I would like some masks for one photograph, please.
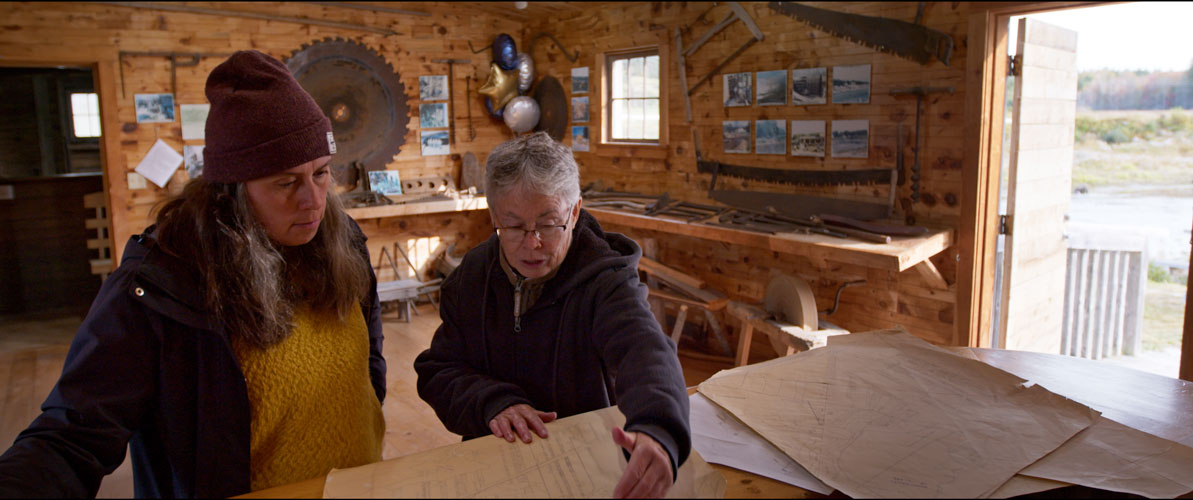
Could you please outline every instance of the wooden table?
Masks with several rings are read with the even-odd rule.
[[[1082,358],[1018,351],[956,347],[949,349],[963,355],[969,353],[986,363],[1014,374],[1102,412],[1107,418],[1166,439],[1193,446],[1193,383]],[[747,472],[712,463],[713,468],[725,476],[727,483],[726,498],[828,498],[823,495]],[[325,478],[321,477],[251,493],[237,498],[320,498]]]

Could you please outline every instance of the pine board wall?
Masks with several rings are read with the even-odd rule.
[[[927,2],[922,24],[953,36],[955,47],[948,67],[936,60],[924,65],[837,38],[768,8],[765,2],[742,2],[765,36],[722,69],[720,74],[823,67],[843,65],[871,64],[870,104],[844,104],[726,107],[722,105],[723,78],[718,74],[692,94],[691,105],[702,157],[731,164],[798,169],[894,168],[896,164],[896,126],[903,123],[904,167],[909,174],[914,154],[915,97],[891,97],[889,90],[920,86],[953,86],[954,94],[933,94],[922,104],[921,201],[912,205],[910,182],[902,182],[897,191],[896,218],[934,227],[959,228],[960,206],[968,5],[956,2]],[[653,2],[607,6],[527,24],[521,40],[528,41],[541,31],[554,34],[568,51],[580,51],[575,64],[564,58],[560,49],[543,38],[532,53],[538,73],[556,76],[571,98],[570,69],[587,65],[591,84],[589,95],[591,152],[577,152],[583,184],[599,181],[608,188],[657,195],[667,191],[672,198],[716,205],[707,195],[711,175],[697,173],[691,129],[687,124],[675,58],[674,32],[681,27],[685,49],[729,14],[728,5],[708,2]],[[639,240],[650,237],[658,241],[661,262],[696,275],[736,300],[761,303],[769,277],[778,272],[798,275],[813,286],[819,310],[829,309],[840,283],[862,279],[868,284],[843,291],[837,312],[826,319],[854,332],[899,325],[933,343],[966,345],[954,329],[955,285],[948,290],[933,289],[913,270],[897,273],[831,261],[819,264],[803,257],[624,227],[610,226]],[[666,98],[666,148],[602,146],[598,138],[602,118],[599,87],[600,53],[656,45],[661,52]],[[869,119],[870,126],[868,159],[813,158],[784,155],[726,154],[722,152],[722,120],[800,120]],[[751,38],[742,22],[734,22],[687,58],[687,85],[693,85]],[[719,177],[716,188],[817,194],[885,203],[889,192],[886,186],[841,186],[829,188],[801,188]],[[826,9],[912,21],[916,14],[916,2],[806,2]],[[931,259],[951,285],[956,282],[956,248],[950,248]]]
[[[379,51],[400,73],[411,111],[404,147],[387,168],[399,170],[403,178],[446,175],[459,179],[461,154],[473,152],[483,164],[491,148],[514,135],[501,122],[488,118],[475,92],[488,76],[489,52],[472,54],[467,45],[486,46],[498,32],[514,35],[522,51],[539,31],[554,34],[569,51],[579,50],[580,60],[571,64],[551,41],[540,38],[532,53],[539,75],[553,75],[570,91],[570,68],[588,66],[592,77],[590,104],[593,152],[577,152],[583,183],[599,181],[612,189],[658,194],[706,204],[709,175],[697,173],[690,127],[686,125],[674,57],[674,28],[684,28],[683,42],[688,46],[725,16],[728,6],[706,2],[605,3],[561,11],[556,17],[526,20],[500,14],[500,9],[442,3],[405,3],[389,5],[431,13],[423,17],[296,3],[192,3],[187,6],[243,10],[388,28],[400,33],[387,36],[342,28],[80,3],[2,3],[6,21],[0,24],[0,64],[11,66],[86,64],[96,69],[104,126],[105,177],[117,254],[124,241],[150,224],[150,209],[182,186],[187,176],[181,169],[166,188],[129,189],[128,176],[158,137],[177,149],[202,141],[182,141],[180,123],[136,124],[133,94],[170,92],[170,61],[165,57],[118,57],[119,51],[160,51],[222,53],[253,48],[283,59],[306,43],[330,37],[351,38]],[[703,156],[729,163],[780,168],[833,169],[895,166],[896,124],[903,123],[905,169],[913,159],[915,98],[888,96],[890,89],[918,86],[954,86],[954,94],[935,94],[925,100],[922,120],[922,183],[920,203],[910,204],[910,182],[899,186],[896,218],[913,217],[918,224],[957,229],[960,210],[968,4],[955,2],[926,2],[923,24],[951,35],[956,45],[948,67],[935,60],[925,66],[825,34],[789,17],[774,13],[762,2],[742,3],[767,36],[727,65],[720,73],[871,64],[871,103],[726,108],[721,105],[722,77],[715,76],[691,97]],[[838,311],[827,319],[854,332],[901,324],[917,335],[935,343],[964,345],[967,340],[954,329],[955,289],[933,290],[914,272],[897,273],[826,260],[819,265],[804,257],[613,226],[635,238],[655,237],[662,262],[701,277],[736,300],[760,303],[768,277],[777,272],[795,273],[813,285],[819,309],[828,309],[840,283],[865,278],[867,285],[844,290]],[[598,139],[601,120],[597,59],[601,52],[651,45],[661,48],[667,97],[665,148],[602,147]],[[785,155],[725,155],[721,149],[722,120],[869,119],[870,131],[868,159],[798,158]],[[374,257],[395,242],[439,236],[442,244],[458,241],[457,250],[470,247],[492,232],[485,211],[361,221]],[[456,67],[453,88],[457,138],[451,156],[422,157],[418,149],[417,76],[447,74],[447,65],[429,62],[441,58],[471,59],[471,64]],[[739,21],[712,38],[688,60],[689,86],[706,74],[746,41],[749,32]],[[204,78],[223,58],[203,58],[196,67],[177,67],[177,103],[204,103]],[[916,2],[812,2],[814,6],[911,21],[916,15]],[[885,201],[886,187],[798,188],[800,192]],[[951,248],[931,259],[949,283],[956,283],[956,248]],[[745,183],[722,176],[717,186],[791,192],[790,187]],[[478,136],[468,143],[465,102],[469,105]],[[464,77],[473,75],[471,100],[463,97]]]
[[[114,252],[119,255],[125,242],[150,224],[153,207],[180,189],[188,177],[181,167],[164,189],[149,182],[143,189],[130,189],[129,176],[159,137],[181,153],[184,145],[201,145],[204,141],[182,140],[181,123],[136,123],[134,93],[171,93],[171,65],[168,57],[136,56],[117,57],[120,51],[228,54],[237,50],[256,49],[283,60],[305,44],[335,36],[355,40],[380,53],[399,73],[411,112],[404,146],[387,168],[399,170],[403,179],[444,175],[459,179],[462,155],[472,151],[482,163],[494,146],[514,136],[502,122],[488,119],[476,91],[487,75],[489,54],[471,54],[466,42],[477,44],[499,32],[519,33],[520,21],[444,3],[404,3],[395,7],[432,14],[426,17],[290,2],[187,2],[185,6],[253,12],[355,24],[394,30],[398,35],[384,35],[362,31],[280,21],[196,14],[73,2],[0,3],[5,19],[0,25],[0,65],[23,67],[50,66],[66,63],[96,68],[104,126],[105,183],[111,212]],[[458,248],[469,248],[493,231],[485,211],[467,212],[361,221],[375,263],[381,247],[410,239],[436,235],[446,244],[459,240]],[[457,139],[450,156],[420,156],[418,117],[418,76],[448,74],[447,64],[430,63],[431,59],[471,59],[471,64],[455,65],[453,86]],[[203,57],[195,67],[177,66],[175,104],[207,103],[203,89],[207,76],[225,57]],[[470,106],[476,130],[475,140],[468,140],[465,103]],[[472,99],[465,98],[465,77],[472,75]],[[379,278],[393,279],[387,265]]]

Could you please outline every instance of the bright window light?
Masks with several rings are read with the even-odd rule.
[[[74,136],[78,138],[92,138],[101,136],[100,119],[98,103],[98,95],[94,93],[71,93],[70,97]]]
[[[611,57],[608,70],[610,94],[609,103],[609,137],[612,141],[655,142],[659,141],[660,106],[659,57],[656,50],[649,53],[639,53]]]

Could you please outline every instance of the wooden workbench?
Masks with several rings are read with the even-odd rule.
[[[956,347],[950,349],[962,355],[969,355],[998,368],[1039,384],[1050,390],[1101,412],[1107,418],[1166,439],[1193,447],[1193,383],[1088,359],[1030,352]],[[801,488],[729,467],[711,464],[727,481],[726,498],[827,498]],[[325,476],[242,495],[238,498],[321,498]],[[1078,490],[1088,497],[1091,489],[1073,486],[1047,493],[1043,496],[1072,497],[1071,491]]]
[[[785,233],[769,234],[700,223],[689,223],[681,219],[664,216],[648,216],[605,208],[585,208],[603,224],[612,224],[694,237],[764,249],[777,252],[801,255],[817,260],[827,259],[897,272],[912,268],[922,263],[932,264],[927,259],[953,245],[954,235],[951,229],[935,230],[922,236],[910,237],[892,237],[891,243],[882,244],[865,242],[851,238],[841,238],[818,234]]]
[[[431,198],[425,201],[414,201],[405,203],[345,209],[345,213],[357,220],[415,215],[480,210],[488,209],[486,196],[456,198],[438,197]]]

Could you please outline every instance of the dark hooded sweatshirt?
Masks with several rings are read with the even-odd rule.
[[[515,324],[515,288],[500,265],[500,246],[496,235],[469,251],[441,288],[441,324],[428,348],[415,361],[419,396],[430,404],[447,429],[468,439],[492,433],[487,423],[505,408],[522,402],[540,411],[556,411],[560,418],[616,405],[626,417],[625,430],[646,433],[668,451],[674,470],[686,460],[690,450],[688,398],[674,343],[662,332],[647,303],[647,288],[639,282],[636,269],[642,251],[631,239],[616,233],[605,233],[591,215],[581,209],[569,250],[555,275],[544,283],[538,296]]]

